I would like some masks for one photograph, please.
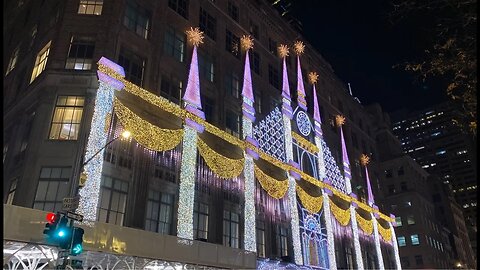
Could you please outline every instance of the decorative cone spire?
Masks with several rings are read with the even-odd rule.
[[[283,58],[282,71],[282,95],[283,99],[282,108],[282,112],[286,115],[291,119],[293,116],[293,110],[290,103],[291,101],[290,91],[288,77],[286,63],[286,59],[284,59],[288,56],[289,52],[288,46],[283,44],[278,47],[278,49],[279,55]]]
[[[306,111],[307,109],[307,104],[305,99],[305,95],[306,96],[304,87],[303,78],[300,61],[300,55],[303,54],[304,50],[305,47],[301,41],[296,41],[294,45],[295,51],[297,54],[297,89],[298,95],[297,99],[298,103],[299,106]]]
[[[349,160],[345,141],[343,133],[343,129],[341,125],[340,126],[341,145],[342,147],[342,160],[343,164],[344,176],[346,183],[347,189],[347,193],[351,193],[352,192],[351,187],[351,182],[350,184],[351,176],[350,164]],[[344,119],[343,117],[343,121],[342,125],[344,123]]]
[[[241,42],[242,42],[242,46],[246,51],[245,63],[244,72],[244,77],[242,91],[243,100],[242,107],[243,115],[251,120],[252,122],[255,121],[255,110],[253,106],[254,100],[253,90],[252,86],[251,73],[249,57],[249,51],[253,46],[253,40],[248,36],[243,36]]]
[[[316,92],[316,88],[315,85],[318,79],[318,75],[314,72],[310,72],[309,75],[309,79],[310,81],[313,85],[313,94],[314,114],[314,127],[315,133],[316,135],[321,137],[323,134],[321,128],[321,118],[320,114],[318,101]]]
[[[361,163],[364,167],[365,165],[365,171],[367,184],[368,200],[368,204],[369,206],[373,206],[374,204],[374,198],[372,190],[371,185],[369,178],[368,170],[367,166],[370,160],[370,159],[367,155],[363,154],[362,154],[360,158]]]

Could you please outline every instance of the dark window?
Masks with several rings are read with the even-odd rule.
[[[226,74],[225,79],[225,87],[226,93],[235,98],[239,98],[241,89],[240,83],[240,79],[238,75],[234,72],[230,72]]]
[[[239,49],[240,43],[240,39],[227,29],[226,32],[226,50],[238,58],[240,57]]]
[[[68,54],[65,67],[66,69],[85,70],[90,70],[92,66],[92,61],[95,44],[91,39],[85,38],[72,37]]]
[[[401,176],[399,175],[404,175],[404,168],[402,165],[398,170],[398,175]]]
[[[186,38],[184,33],[176,30],[172,27],[168,26],[166,31],[165,33],[164,50],[166,54],[173,57],[179,61],[180,62],[184,62],[185,48],[185,42]]]
[[[132,52],[126,49],[122,48],[120,52],[118,64],[124,68],[125,74],[125,79],[137,85],[142,86],[143,82],[143,78],[145,65],[145,60],[142,58],[136,55]]]
[[[259,93],[257,94],[255,94],[255,101],[254,99],[255,109],[257,114],[262,113],[262,101],[261,94]]]
[[[71,174],[71,167],[63,168],[57,168],[45,167],[41,169],[41,170],[34,202],[33,208],[45,211],[53,212],[62,210],[63,198],[68,197],[70,188],[69,181]]]
[[[183,86],[183,82],[175,78],[170,78],[166,76],[162,76],[160,91],[160,96],[164,97],[177,104],[180,104],[180,98]]]
[[[98,221],[106,223],[116,224],[122,226],[124,218],[126,206],[126,202],[128,191],[128,182],[115,179],[110,177],[102,176],[102,180],[100,200],[99,204]]]
[[[417,265],[423,265],[423,260],[422,255],[415,255],[415,260]]]
[[[280,225],[276,225],[276,238],[277,250],[277,254],[281,256],[281,257],[286,256],[288,256],[288,229],[286,226]]]
[[[249,31],[252,36],[258,40],[259,38],[259,29],[258,25],[254,23],[251,20],[250,23]]]
[[[226,128],[227,132],[238,137],[239,137],[240,129],[240,118],[238,114],[230,110],[227,110],[226,115]]]
[[[229,1],[228,4],[228,15],[234,20],[238,22],[238,18],[239,14],[238,7],[231,2],[233,1]]]
[[[275,56],[277,56],[277,42],[273,40],[270,37],[268,41],[268,46],[270,53],[271,53]]]
[[[260,63],[260,57],[259,53],[255,52],[252,52],[252,63],[253,71],[259,75],[261,75]]]
[[[353,132],[352,133],[352,142],[354,147],[357,148],[358,148],[358,142],[356,134]]]
[[[17,188],[18,178],[14,178],[11,182],[8,194],[6,200],[3,202],[8,205],[12,205],[14,200],[15,194]]]
[[[146,39],[147,39],[150,26],[150,19],[151,17],[150,12],[133,2],[129,1],[127,3],[123,24],[129,29],[133,31],[138,35]]]
[[[188,19],[188,11],[189,1],[187,0],[169,0],[168,2],[168,6],[178,13],[178,14],[187,19]]]
[[[239,248],[239,214],[236,213],[231,211],[225,210],[224,209],[223,222],[223,245],[235,248]]]
[[[269,83],[277,89],[280,89],[280,82],[279,73],[278,69],[274,68],[273,66],[269,64],[268,68],[269,78]]]
[[[198,60],[200,77],[212,82],[214,81],[214,64],[212,59],[210,56],[203,53],[199,53],[198,56]]]
[[[146,214],[146,218],[145,229],[149,231],[158,232],[162,234],[171,234],[172,221],[173,211],[173,195],[156,191],[149,190],[148,194]]]
[[[409,267],[410,265],[409,258],[407,257],[402,257],[400,258],[401,264],[403,267]]]
[[[203,110],[205,115],[206,121],[210,123],[213,123],[214,107],[214,100],[204,95],[201,95],[202,103]]]
[[[407,183],[403,181],[400,183],[401,192],[402,191],[407,191],[408,190]]]
[[[194,207],[194,217],[193,221],[194,239],[201,239],[206,241],[208,236],[209,212],[209,207],[207,204],[195,202]]]
[[[216,38],[216,19],[209,14],[208,14],[206,10],[200,8],[200,18],[199,22],[200,30],[204,32],[204,33],[213,40],[217,39]]]
[[[265,253],[265,244],[266,246],[265,239],[265,223],[262,221],[257,220],[256,234],[257,244],[257,256],[260,257],[264,258],[266,254]]]
[[[396,193],[395,186],[393,185],[388,185],[388,190],[389,194],[395,194]]]
[[[387,178],[391,178],[393,175],[392,170],[390,169],[386,170],[385,171],[385,175]]]

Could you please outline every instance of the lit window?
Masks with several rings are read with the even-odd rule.
[[[125,12],[123,24],[129,29],[133,31],[138,35],[146,39],[147,39],[150,28],[150,12],[133,2],[127,1],[127,4]]]
[[[397,227],[401,227],[402,225],[402,220],[400,216],[396,217],[395,216],[396,226]]]
[[[168,6],[175,11],[180,15],[185,18],[188,19],[188,11],[189,1],[187,0],[169,0],[168,2]]]
[[[166,32],[165,31],[164,51],[167,55],[171,56],[178,60],[179,62],[183,62],[184,60],[185,48],[185,34],[180,31],[176,31],[173,27],[169,26],[168,25]]]
[[[150,231],[157,232],[164,234],[171,234],[171,230],[173,207],[173,195],[150,190],[148,193],[147,207],[146,212],[146,218],[145,229]]]
[[[78,10],[78,14],[98,15],[101,15],[103,6],[103,0],[80,0],[80,2]]]
[[[82,118],[84,102],[84,97],[78,96],[58,96],[53,117],[50,131],[49,135],[49,139],[58,140],[77,140]]]
[[[467,150],[461,150],[463,151],[459,151],[458,150],[457,155],[461,155],[467,153]]]
[[[85,70],[90,70],[92,66],[92,62],[94,47],[94,43],[89,39],[84,39],[80,38],[72,37],[69,50],[68,56],[65,67],[66,69]]]
[[[442,155],[446,153],[446,151],[444,150],[440,150],[436,152],[436,155]]]
[[[194,217],[193,221],[194,239],[200,239],[206,241],[208,236],[208,226],[209,212],[209,208],[207,204],[195,202],[194,207]]]
[[[407,218],[407,224],[410,225],[414,225],[415,223],[415,219],[413,215],[408,215]]]
[[[10,205],[12,205],[15,194],[17,188],[18,178],[16,178],[11,181],[11,182],[8,194],[6,199],[5,204]]]
[[[102,176],[101,192],[99,201],[98,220],[100,222],[109,223],[119,225],[123,225],[124,218],[126,206],[127,197],[128,193],[128,182],[115,179],[110,177]]]
[[[31,78],[30,83],[34,81],[44,70],[45,69],[49,54],[50,47],[51,45],[51,41],[49,41],[40,51],[37,55]]]
[[[240,81],[239,77],[236,73],[232,72],[226,74],[225,81],[226,92],[230,95],[236,98],[239,98],[240,92]]]
[[[7,67],[6,74],[7,75],[16,67],[17,59],[18,61],[19,51],[19,47],[17,47],[13,52],[10,58],[9,63]]]
[[[239,248],[239,214],[230,211],[224,210],[223,221],[223,245],[235,248]]]
[[[404,236],[400,236],[397,238],[398,246],[403,247],[401,246],[406,246],[406,240]]]
[[[418,234],[413,234],[415,235],[411,235],[411,239],[412,245],[419,245],[419,239]]]
[[[68,197],[70,185],[69,186],[69,181],[71,174],[71,168],[54,168],[46,167],[41,169],[40,175],[36,192],[33,208],[45,211],[54,212],[62,210],[63,202],[63,197]]]

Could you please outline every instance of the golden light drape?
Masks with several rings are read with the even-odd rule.
[[[125,129],[131,132],[132,137],[141,145],[149,149],[156,151],[166,151],[174,148],[183,140],[183,129],[172,130],[168,129],[163,129],[148,122],[133,112],[124,105],[116,98],[114,100],[114,106],[115,112],[120,122]]]
[[[254,174],[257,179],[264,190],[272,197],[276,199],[279,199],[284,197],[288,189],[288,183],[287,178],[280,180],[274,178],[266,174],[256,165],[254,165]]]
[[[323,196],[316,197],[312,196],[305,191],[298,185],[296,185],[296,190],[302,204],[310,213],[318,213],[321,209],[323,205]]]
[[[349,208],[345,209],[345,210],[336,205],[331,199],[329,200],[330,204],[331,211],[336,220],[341,224],[339,225],[346,226],[350,221],[350,212]]]
[[[358,226],[368,235],[371,235],[373,232],[373,219],[368,220],[364,218],[359,214],[357,212],[355,213]]]
[[[385,241],[390,242],[392,238],[392,234],[390,228],[384,228],[378,221],[378,231],[379,233]]]
[[[292,132],[292,137],[296,140],[298,145],[299,145],[308,151],[312,153],[316,153],[319,151],[318,147],[314,144],[305,139],[300,135],[298,133]]]
[[[244,162],[244,156],[240,159],[231,159],[220,154],[216,152],[211,148],[202,140],[199,137],[197,145],[200,154],[203,158],[207,164],[210,169],[218,176],[222,178],[234,178],[240,175],[243,170]]]

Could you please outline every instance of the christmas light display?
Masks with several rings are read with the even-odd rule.
[[[379,266],[379,269],[384,269],[383,257],[381,249],[380,241],[379,236],[378,223],[373,214],[370,214],[372,218],[373,230],[376,254],[377,254],[377,258]]]
[[[331,208],[329,195],[327,194],[327,190],[324,189],[322,192],[323,201],[324,209],[324,216],[326,227],[327,233],[328,247],[327,245],[328,251],[328,253],[330,269],[332,269],[336,270],[337,266],[335,254],[335,244],[332,223]]]
[[[294,132],[292,132],[292,136],[296,141],[298,145],[299,145],[308,151],[312,152],[310,153],[315,153],[319,152],[319,148],[317,146],[305,139],[301,136],[298,134]]]
[[[243,170],[245,158],[237,159],[231,159],[224,156],[216,152],[206,144],[203,140],[199,138],[197,142],[198,149],[200,154],[204,159],[207,164],[212,171],[220,177],[229,179],[234,178],[240,175]]]
[[[400,270],[402,269],[399,254],[398,245],[396,235],[394,229],[392,225],[392,223],[390,223],[390,228],[392,236],[392,240],[393,244],[394,254],[396,266],[396,269]]]
[[[372,218],[368,220],[364,218],[357,212],[355,214],[357,222],[357,223],[362,230],[365,234],[370,235],[373,233],[373,220]]]
[[[323,203],[323,198],[322,196],[318,197],[314,197],[310,195],[299,186],[297,185],[296,189],[302,205],[311,213],[318,213],[322,207]]]
[[[265,173],[259,168],[255,165],[254,168],[255,176],[256,178],[259,182],[264,190],[272,197],[276,199],[279,199],[284,197],[288,189],[288,178],[279,180],[269,176]]]

